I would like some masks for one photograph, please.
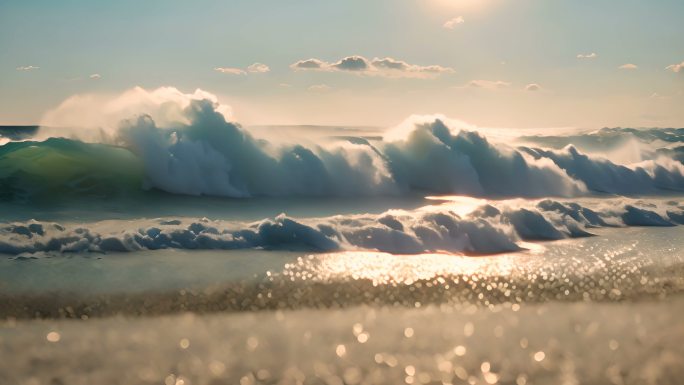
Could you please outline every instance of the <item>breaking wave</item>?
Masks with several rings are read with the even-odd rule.
[[[458,202],[424,207],[413,211],[391,210],[381,214],[340,215],[322,218],[294,219],[283,215],[250,223],[187,218],[128,221],[103,221],[88,226],[60,224],[34,221],[19,223],[10,223],[0,226],[0,253],[13,254],[48,252],[125,252],[164,249],[263,249],[317,251],[356,250],[375,250],[399,254],[412,254],[443,251],[451,253],[478,254],[490,254],[522,250],[525,241],[553,240],[592,236],[592,229],[603,227],[646,226],[673,226],[684,223],[684,205],[674,201],[664,201],[657,205],[651,200],[647,203],[638,200],[622,199],[599,200],[589,204],[551,200],[527,201],[471,202],[472,198],[465,198],[469,210],[458,212],[464,203]]]
[[[143,165],[139,158],[126,149],[102,144],[94,144],[62,138],[50,138],[42,142],[10,142],[0,147],[0,200],[9,201],[27,199],[40,196],[83,195],[109,195],[115,192],[132,192],[140,189],[144,179]]]
[[[519,141],[533,143],[547,147],[559,149],[569,145],[573,145],[587,152],[603,152],[618,149],[633,142],[660,147],[676,146],[684,142],[684,128],[647,128],[643,129],[627,128],[619,128],[603,128],[597,131],[559,136],[553,135],[525,135],[518,138]]]
[[[220,196],[238,198],[258,196],[333,196],[401,195],[406,193],[455,194],[482,197],[570,197],[601,193],[624,194],[658,194],[665,190],[684,191],[684,167],[680,161],[681,152],[676,148],[663,149],[646,161],[627,164],[616,163],[599,155],[584,153],[571,145],[559,149],[529,146],[517,147],[491,140],[476,128],[459,124],[444,118],[413,118],[402,124],[403,130],[388,133],[385,138],[341,137],[324,143],[305,145],[254,137],[249,130],[229,121],[226,106],[220,105],[215,96],[199,90],[192,94],[183,94],[170,87],[149,92],[138,88],[124,100],[115,100],[102,109],[99,129],[41,129],[35,141],[12,141],[0,146],[0,199],[9,200],[77,194],[107,195],[156,189],[175,194]],[[648,131],[616,131],[655,140],[677,142],[682,138],[678,130]],[[61,125],[73,124],[61,117],[59,109],[48,115]],[[78,111],[78,99],[65,102],[61,109]],[[117,119],[112,129],[104,123],[109,115]],[[559,143],[563,140],[546,138],[546,142]],[[132,118],[119,120],[131,114]]]

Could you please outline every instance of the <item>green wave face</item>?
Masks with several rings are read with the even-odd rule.
[[[143,166],[141,161],[127,149],[101,144],[92,144],[61,138],[51,138],[43,142],[10,142],[0,147],[0,200],[18,200],[40,198],[57,198],[64,195],[110,196],[141,190],[143,181]]]

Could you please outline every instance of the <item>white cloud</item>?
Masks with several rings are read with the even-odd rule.
[[[599,55],[594,52],[587,54],[578,54],[577,57],[579,59],[594,59],[598,57],[598,56]]]
[[[328,64],[318,59],[313,58],[309,59],[301,60],[289,66],[293,69],[298,70],[322,70],[329,65]]]
[[[230,67],[218,67],[214,68],[215,71],[220,72],[225,74],[238,75],[245,75],[249,73],[257,74],[260,73],[265,73],[270,72],[270,67],[264,63],[255,62],[244,69],[240,68]]]
[[[30,65],[28,66],[21,66],[16,68],[16,70],[21,71],[29,71],[38,69],[41,67]]]
[[[309,91],[319,92],[323,92],[328,91],[332,89],[331,87],[325,84],[319,84],[317,85],[313,85],[309,87],[308,88]]]
[[[634,64],[630,63],[626,63],[628,64],[624,64],[617,68],[620,68],[618,69],[630,70],[634,70],[638,69],[638,66]]]
[[[464,23],[465,21],[463,17],[462,16],[458,16],[451,19],[445,22],[443,25],[444,28],[452,30],[457,26]]]
[[[528,91],[537,91],[541,90],[542,87],[539,84],[533,83],[526,85],[525,90]]]
[[[245,75],[246,71],[242,69],[238,68],[226,67],[217,67],[213,70],[226,74],[237,75]]]
[[[667,70],[671,70],[673,72],[678,73],[684,69],[684,61],[678,64],[673,64],[666,67]]]
[[[336,62],[327,62],[314,58],[299,61],[289,66],[295,70],[308,70],[332,72],[348,72],[372,76],[380,76],[396,78],[401,77],[424,78],[437,76],[444,73],[454,73],[452,68],[435,65],[422,66],[408,63],[403,61],[388,57],[382,58],[375,58],[371,60],[359,55],[354,55],[343,58]]]
[[[101,79],[101,75],[97,73],[96,73],[89,75],[89,78],[94,80]]]
[[[506,88],[511,86],[510,82],[501,81],[481,80],[471,80],[465,87],[473,88],[490,89],[499,89]]]
[[[247,67],[247,72],[254,73],[266,73],[270,71],[270,67],[266,64],[260,63],[257,62]]]
[[[338,70],[345,71],[368,71],[371,67],[371,65],[367,59],[361,56],[354,55],[342,59],[335,63],[330,64],[331,68]]]

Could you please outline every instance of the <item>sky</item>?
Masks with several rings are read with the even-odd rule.
[[[235,120],[247,125],[305,124],[393,126],[413,114],[441,114],[485,127],[538,128],[571,127],[684,127],[684,0],[371,0],[220,0],[128,0],[106,1],[66,0],[1,0],[0,5],[0,124],[34,124],[68,97],[79,94],[117,94],[134,87],[155,88],[168,85],[190,93],[199,88],[217,95],[221,102],[232,106]]]

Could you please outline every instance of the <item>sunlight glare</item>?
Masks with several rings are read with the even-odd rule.
[[[457,10],[478,10],[483,8],[492,2],[492,0],[430,0],[429,2],[431,6],[436,7]]]
[[[452,195],[454,196],[427,196],[426,199],[432,201],[443,202],[437,205],[433,205],[421,208],[423,210],[442,210],[446,208],[460,216],[464,217],[483,205],[487,204],[487,200],[465,196]]]
[[[441,277],[464,276],[491,277],[510,275],[515,267],[516,254],[474,258],[460,255],[441,253],[429,253],[413,255],[395,255],[387,253],[371,251],[347,251],[325,254],[313,255],[306,259],[307,265],[315,278],[324,280],[350,276],[356,279],[370,280],[377,284],[400,283],[411,283],[422,280],[429,280]]]

